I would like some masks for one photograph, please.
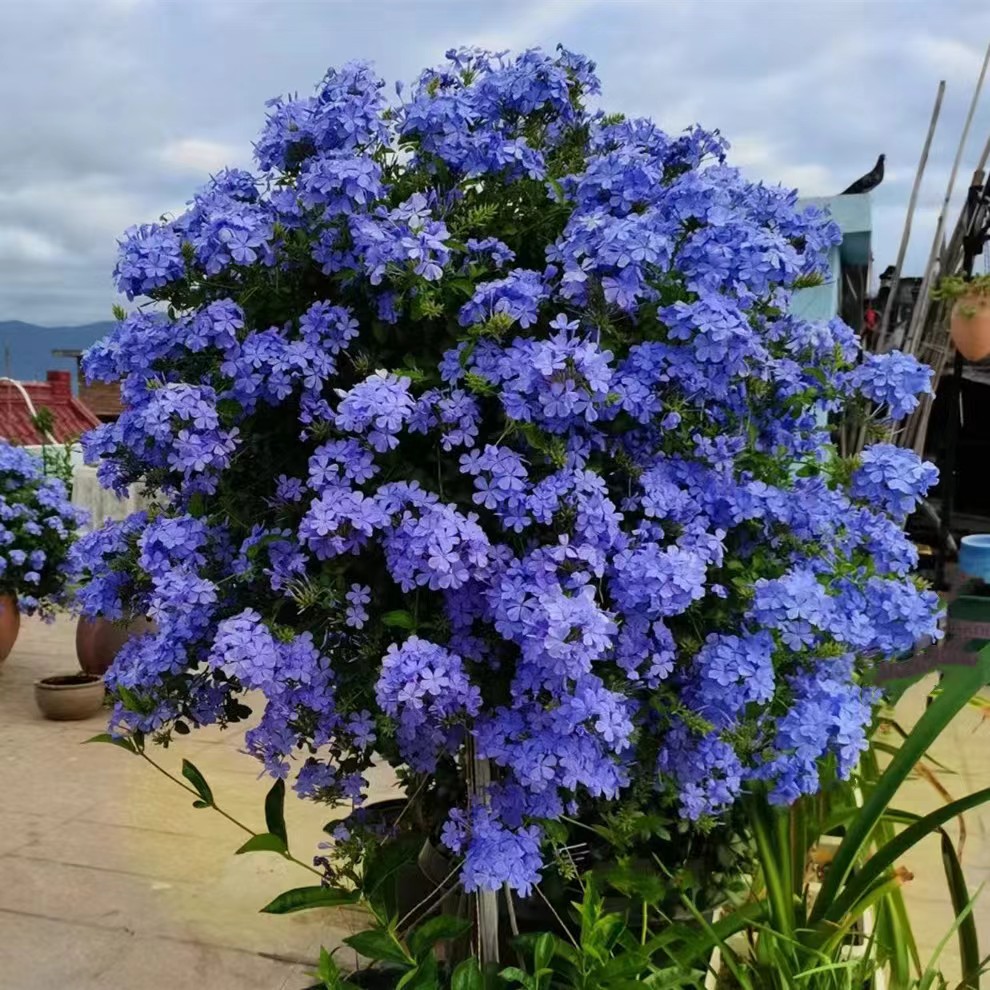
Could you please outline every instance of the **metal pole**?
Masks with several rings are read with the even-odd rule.
[[[478,961],[483,968],[490,964],[499,964],[499,929],[498,892],[480,889],[473,896],[475,912],[474,920],[475,924],[474,939]],[[488,804],[488,789],[491,782],[491,768],[488,760],[479,758],[475,755],[473,740],[469,740],[467,750],[469,791],[474,801]]]

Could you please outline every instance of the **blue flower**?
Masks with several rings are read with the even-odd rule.
[[[934,469],[889,443],[844,459],[821,420],[850,410],[899,419],[930,389],[930,371],[905,354],[866,355],[846,324],[788,316],[793,289],[809,276],[829,277],[828,258],[842,234],[821,209],[799,209],[795,191],[753,183],[729,164],[725,138],[696,126],[669,136],[651,121],[586,110],[598,87],[593,64],[578,54],[455,49],[389,106],[380,81],[364,62],[329,71],[312,95],[273,100],[255,150],[259,174],[225,169],[194,195],[181,217],[125,233],[115,276],[122,292],[154,302],[125,317],[83,359],[90,379],[121,383],[124,413],[83,440],[102,482],[119,493],[140,482],[154,495],[154,509],[84,536],[70,557],[85,615],[153,615],[158,631],[127,643],[107,677],[111,690],[134,692],[141,711],[115,707],[113,729],[167,734],[173,722],[224,725],[241,716],[244,692],[258,711],[244,743],[266,770],[312,800],[360,805],[373,758],[422,773],[440,806],[433,824],[462,862],[464,888],[531,890],[547,857],[542,825],[615,799],[706,824],[757,785],[782,804],[818,790],[824,764],[849,774],[862,748],[877,697],[861,686],[872,664],[937,636],[938,599],[910,578],[917,557],[901,526],[935,478]],[[78,517],[23,451],[0,450],[0,572],[29,591],[20,601],[32,608]],[[468,751],[491,766],[492,782],[475,802],[436,778],[456,775]],[[366,833],[355,819],[346,826],[358,846]]]

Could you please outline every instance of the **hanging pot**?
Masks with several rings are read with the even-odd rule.
[[[80,666],[85,673],[100,676],[106,673],[121,648],[132,637],[153,631],[154,625],[149,619],[142,617],[136,619],[127,624],[114,623],[104,618],[89,619],[81,617],[77,625],[76,636],[76,651]]]
[[[0,598],[0,662],[4,661],[10,653],[18,636],[20,621],[20,616],[16,596],[9,594],[2,594]]]
[[[956,348],[963,357],[970,361],[980,361],[990,356],[990,295],[983,293],[974,293],[958,298],[952,308],[950,323],[950,334]]]

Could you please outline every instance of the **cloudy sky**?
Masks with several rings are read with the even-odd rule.
[[[107,318],[115,297],[110,278],[117,235],[130,224],[177,210],[212,171],[227,163],[250,167],[251,143],[263,120],[265,99],[280,93],[311,90],[328,66],[356,57],[371,58],[384,78],[409,80],[454,44],[514,49],[563,43],[596,59],[603,84],[602,105],[630,114],[651,115],[672,131],[697,121],[722,130],[733,144],[731,159],[754,177],[795,186],[810,196],[836,192],[871,167],[879,151],[887,152],[888,177],[875,196],[875,269],[893,261],[912,181],[939,78],[947,80],[947,93],[909,252],[909,269],[919,269],[927,253],[959,135],[990,32],[989,0],[396,0],[0,0],[0,318],[60,325]],[[963,162],[970,170],[990,132],[990,79]]]

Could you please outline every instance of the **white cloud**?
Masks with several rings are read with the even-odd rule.
[[[729,158],[752,178],[798,187],[803,195],[836,192],[871,168],[879,151],[887,154],[887,178],[874,194],[874,253],[880,270],[893,259],[938,79],[950,81],[915,224],[906,270],[920,271],[931,240],[938,206],[990,29],[989,0],[849,0],[800,4],[790,0],[639,0],[489,0],[485,4],[450,0],[404,3],[389,0],[109,0],[6,3],[0,0],[0,91],[17,94],[0,106],[4,154],[0,155],[0,316],[47,322],[103,318],[114,298],[111,274],[116,236],[130,224],[148,221],[184,203],[209,175],[225,165],[251,166],[251,147],[264,118],[264,100],[281,92],[309,92],[328,66],[368,57],[386,80],[413,79],[424,65],[436,65],[448,46],[471,44],[514,49],[562,44],[597,61],[604,91],[597,104],[608,110],[651,116],[672,133],[696,122],[721,130],[733,145]],[[989,80],[957,186],[957,201],[990,126]]]
[[[182,138],[168,143],[160,149],[159,158],[166,166],[182,171],[214,174],[227,165],[235,165],[247,158],[246,149],[228,143],[198,138]]]
[[[909,53],[930,69],[951,80],[975,86],[985,55],[985,50],[978,46],[969,44],[961,40],[942,36],[932,36],[928,34],[918,34],[911,37],[907,47]]]
[[[834,177],[828,168],[820,164],[789,162],[778,145],[761,136],[752,134],[742,134],[731,138],[730,162],[742,169],[749,177],[799,189],[803,196],[828,195],[836,192]]]
[[[515,9],[510,16],[499,15],[496,8],[491,8],[496,15],[494,24],[473,39],[474,44],[492,50],[507,50],[516,51],[540,44],[546,46],[558,38],[563,28],[579,17],[601,5],[593,0],[540,0],[527,4],[525,15]]]
[[[46,264],[59,261],[65,253],[60,246],[52,240],[37,232],[24,228],[0,226],[0,262],[25,262]]]

